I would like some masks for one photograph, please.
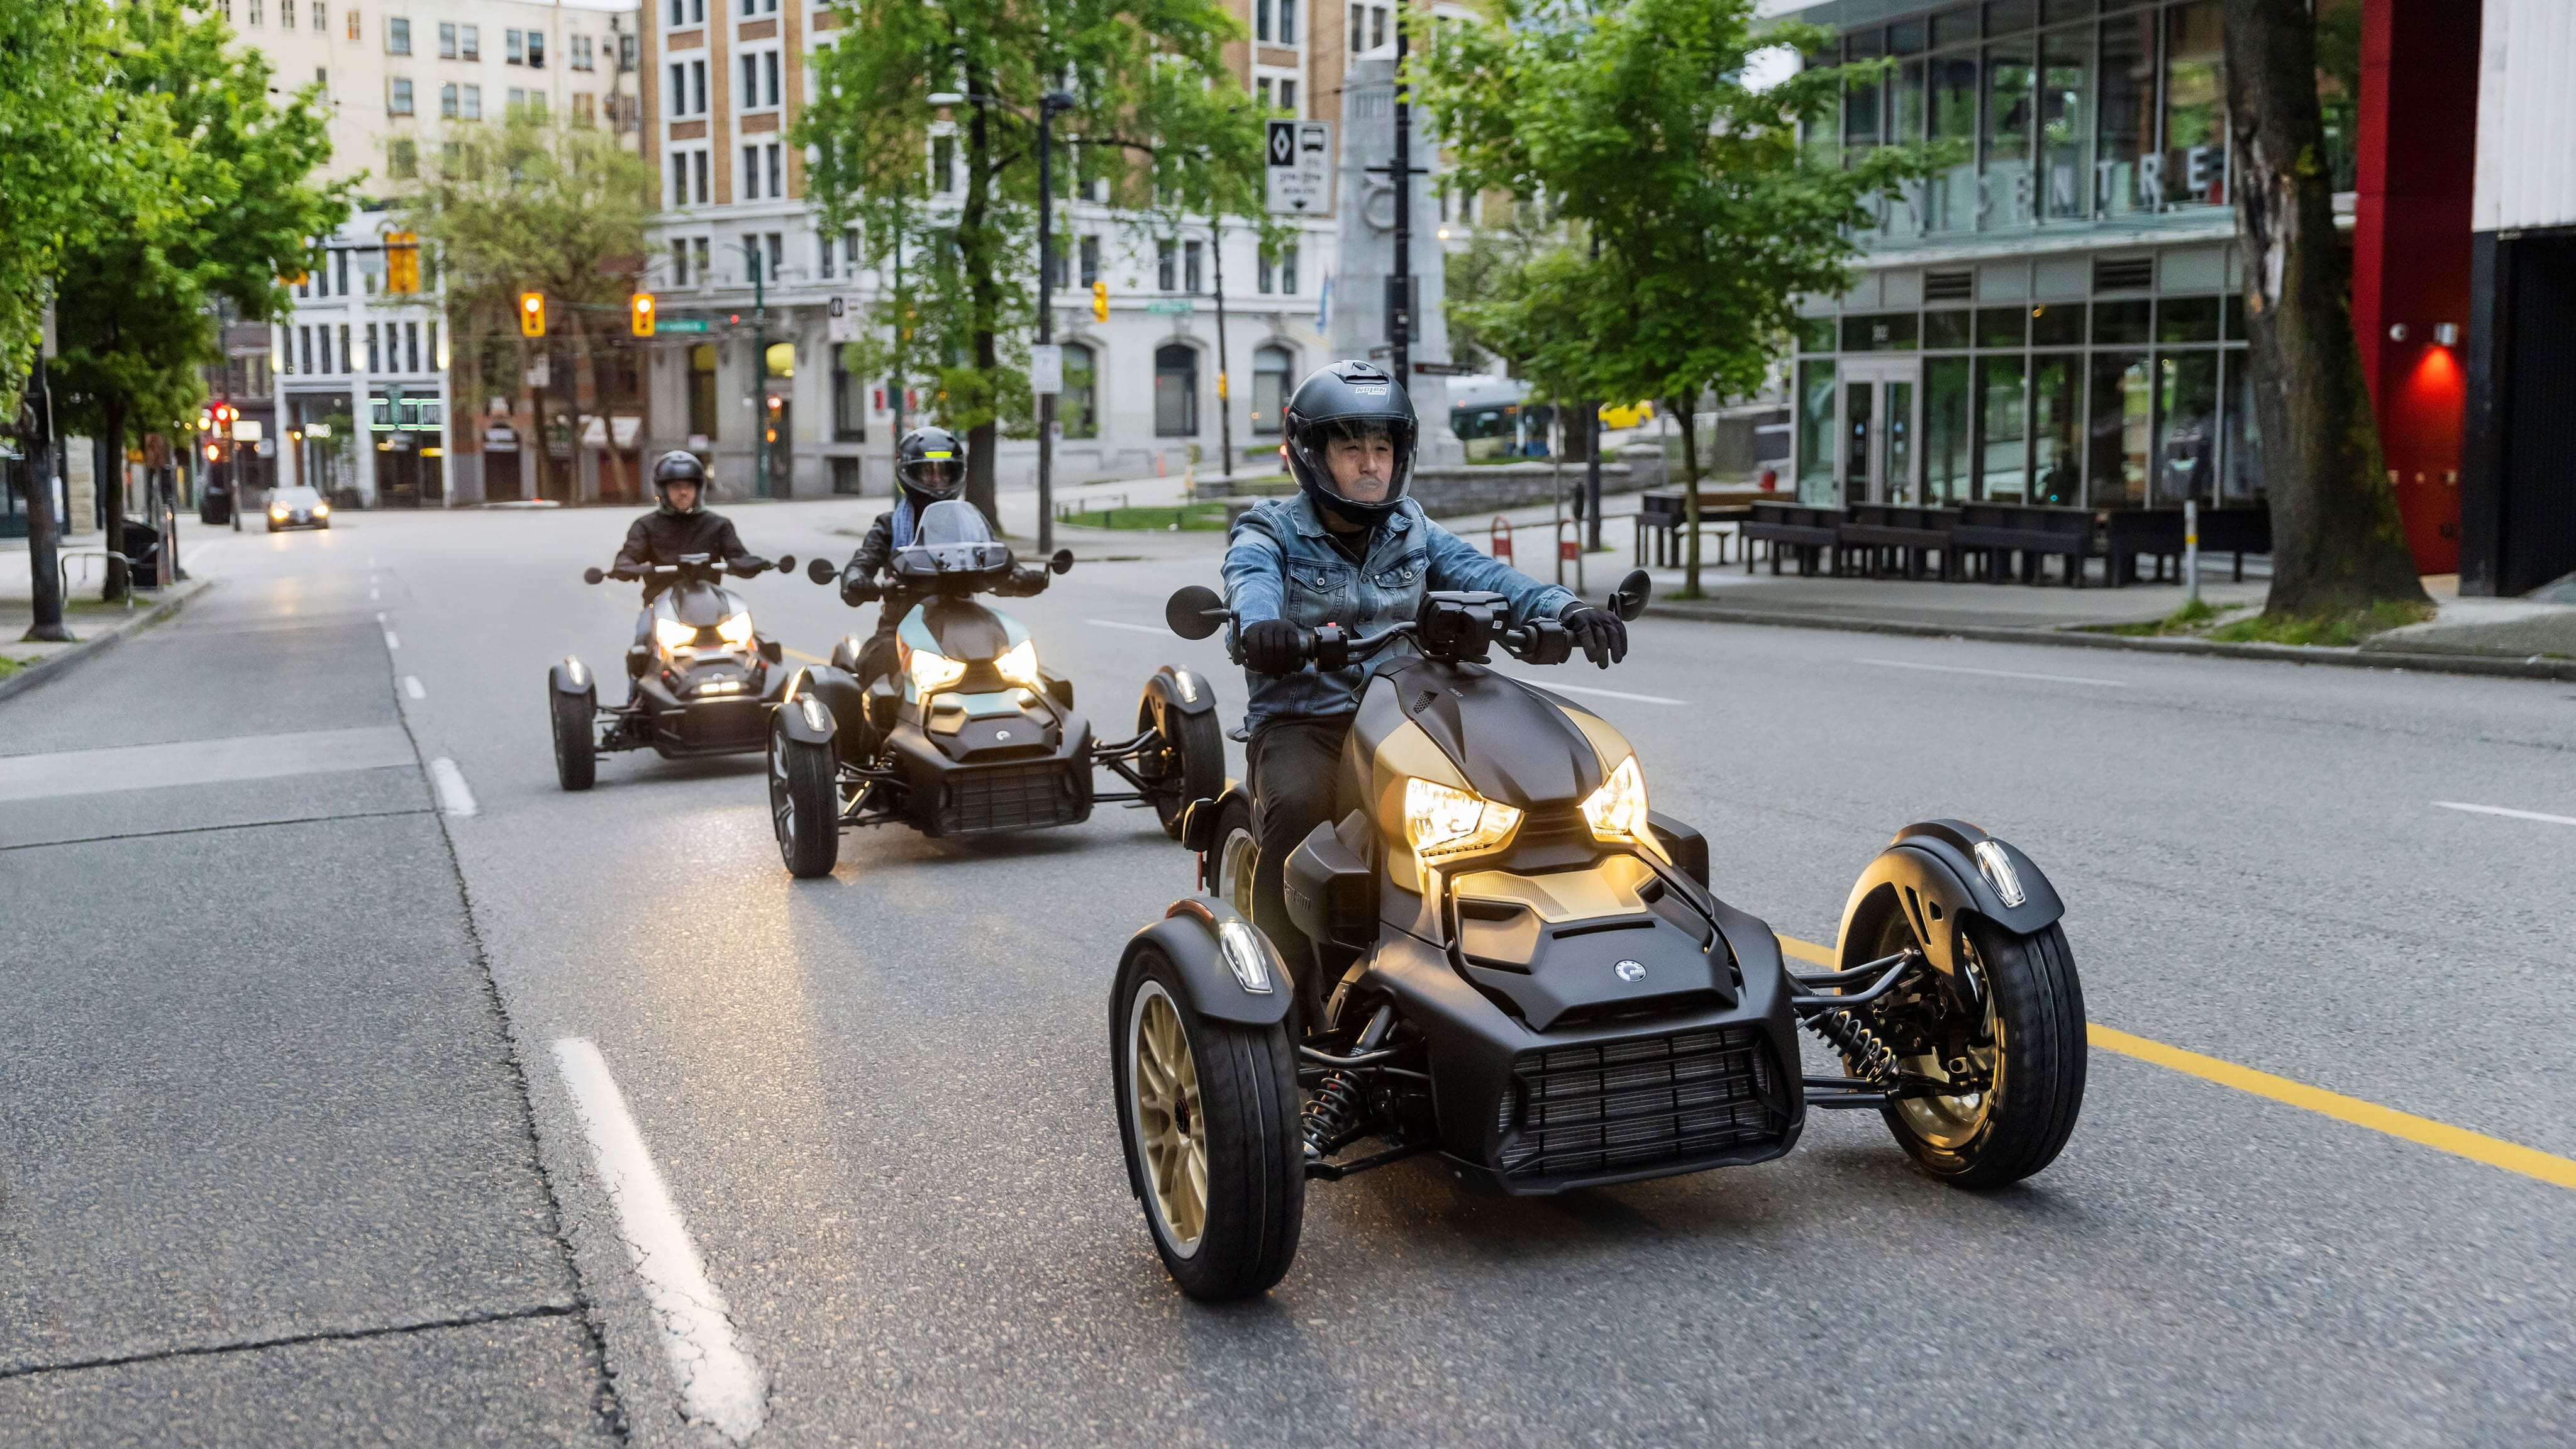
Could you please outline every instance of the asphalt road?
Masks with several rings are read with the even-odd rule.
[[[2014,1191],[1971,1197],[1921,1179],[1868,1114],[1821,1114],[1783,1163],[1529,1202],[1480,1199],[1422,1159],[1313,1191],[1297,1266],[1265,1301],[1219,1311],[1187,1305],[1164,1278],[1120,1168],[1102,1028],[1118,945],[1187,886],[1188,859],[1139,811],[1013,842],[936,843],[890,829],[848,837],[832,878],[790,882],[771,843],[759,763],[610,758],[586,796],[555,788],[541,676],[568,652],[616,674],[634,591],[577,579],[614,549],[622,517],[570,512],[351,517],[332,533],[226,541],[217,590],[164,628],[0,707],[0,855],[13,900],[0,1019],[0,1236],[21,1271],[0,1279],[0,1442],[339,1440],[545,1442],[622,1434],[648,1444],[945,1442],[2551,1443],[2576,1435],[2576,1198],[2565,1188],[2100,1049],[2082,1123],[2056,1166]],[[1640,748],[1657,804],[1708,834],[1720,893],[1797,939],[1829,942],[1851,878],[1900,823],[1957,814],[2014,839],[2061,889],[2094,1022],[2569,1159],[2576,1022],[2558,996],[2575,949],[2576,826],[2437,803],[2576,818],[2576,691],[2563,686],[1647,620],[1625,668],[1557,670]],[[1161,597],[1214,571],[1213,537],[1077,535],[1082,566],[1015,611],[1108,734],[1159,661],[1195,663],[1240,707],[1219,649],[1159,632]],[[71,752],[279,732],[311,735],[312,770],[115,792]],[[765,630],[811,655],[868,621],[799,577],[742,585]],[[739,509],[754,550],[847,553],[870,508],[843,501]],[[239,774],[243,748],[150,767]],[[393,768],[368,762],[391,726],[417,755]],[[686,1229],[639,1245],[638,1221]]]

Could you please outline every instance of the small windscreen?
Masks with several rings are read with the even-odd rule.
[[[912,545],[898,552],[897,569],[907,572],[974,572],[1001,567],[1009,561],[1008,548],[996,540],[986,519],[973,505],[963,500],[944,500],[928,506],[919,520]]]

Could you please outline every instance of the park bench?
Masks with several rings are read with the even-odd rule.
[[[2068,585],[2081,587],[2087,559],[2095,554],[2095,518],[2091,510],[2024,506],[1998,503],[1969,503],[1961,505],[1950,533],[1964,564],[1982,563],[1987,581],[2001,583],[2016,572],[2025,584],[2040,580],[2045,558],[2061,558]]]
[[[1783,501],[1763,501],[1750,504],[1750,518],[1740,527],[1747,546],[1744,557],[1746,571],[1751,573],[1753,560],[1749,545],[1757,541],[1769,544],[1772,573],[1780,573],[1782,549],[1795,550],[1801,576],[1813,574],[1819,556],[1838,548],[1842,510]]]
[[[1939,578],[1947,580],[1954,571],[1951,531],[1957,517],[1951,509],[1897,504],[1852,504],[1838,527],[1838,547],[1876,578],[1887,568],[1901,568],[1907,579],[1921,579],[1930,556],[1938,555]]]

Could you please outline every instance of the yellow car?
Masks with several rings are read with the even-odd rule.
[[[1601,423],[1607,429],[1628,429],[1642,426],[1655,417],[1654,404],[1650,401],[1640,401],[1626,406],[1604,405],[1598,410]]]

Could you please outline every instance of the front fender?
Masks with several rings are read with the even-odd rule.
[[[1206,680],[1191,670],[1165,664],[1148,680],[1144,691],[1148,700],[1155,701],[1154,712],[1158,723],[1164,711],[1175,710],[1184,714],[1202,714],[1212,712],[1215,706],[1215,693]]]
[[[550,669],[549,686],[555,693],[578,696],[595,697],[596,678],[578,658],[568,656]]]
[[[2015,934],[2035,934],[2063,916],[2063,902],[2038,865],[2016,847],[1962,821],[1939,820],[1906,826],[1862,873],[1847,901],[1838,938],[1837,968],[1852,969],[1870,959],[1889,914],[1902,915],[1937,970],[1954,975],[1958,931],[1968,916],[1984,918]],[[2001,862],[1991,875],[1978,861],[1980,847],[1986,847]],[[2000,883],[2007,875],[2021,899],[2009,900]]]
[[[810,694],[821,701],[833,717],[841,731],[860,734],[865,721],[865,690],[853,674],[835,666],[809,666],[802,669],[788,687],[788,697]]]
[[[1290,981],[1276,950],[1259,931],[1224,902],[1208,896],[1192,896],[1175,903],[1164,918],[1135,933],[1124,950],[1111,1005],[1113,1035],[1124,1026],[1118,1019],[1118,1003],[1125,999],[1140,955],[1147,947],[1158,948],[1173,963],[1192,1008],[1206,1018],[1252,1027],[1267,1027],[1285,1021],[1292,993]],[[1267,956],[1269,991],[1260,994],[1246,989],[1226,962],[1218,933],[1230,924],[1239,924]]]
[[[801,670],[790,682],[775,713],[782,729],[792,741],[833,746],[836,751],[837,722],[833,711],[820,693],[812,688],[812,670]]]

